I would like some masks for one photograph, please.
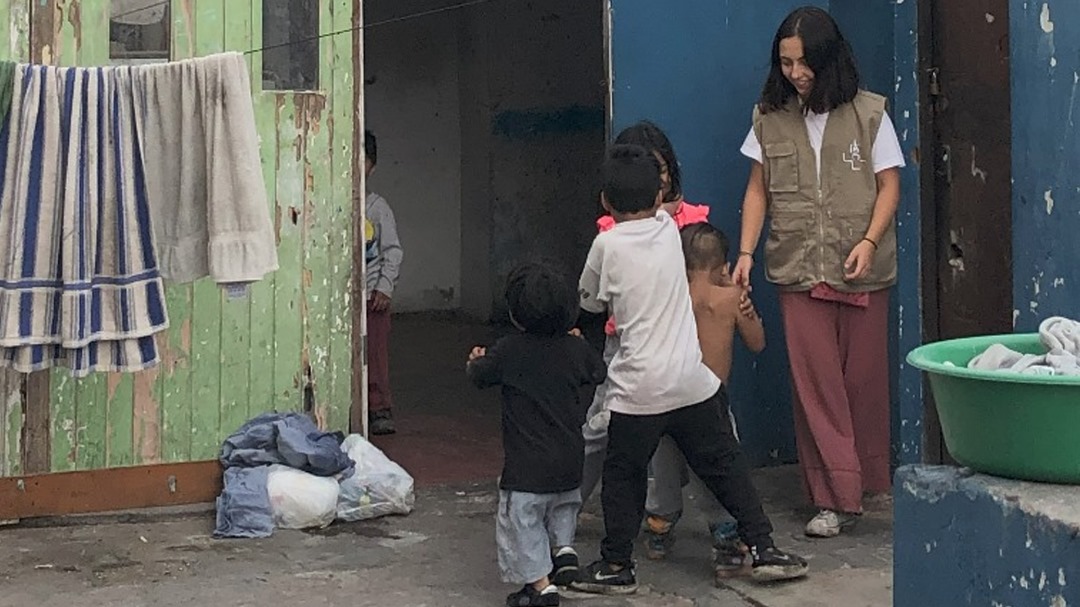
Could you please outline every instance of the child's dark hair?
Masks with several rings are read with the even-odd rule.
[[[370,130],[365,129],[364,136],[364,150],[367,159],[371,161],[372,166],[377,165],[377,139],[374,133]]]
[[[621,131],[615,139],[615,144],[632,144],[641,146],[648,151],[659,155],[666,166],[670,182],[670,190],[665,197],[665,202],[672,202],[682,198],[681,179],[681,171],[672,144],[664,132],[654,123],[644,120]]]
[[[727,237],[722,231],[708,223],[697,223],[688,225],[681,230],[682,247],[686,265],[687,271],[711,271],[727,263],[730,245]]]
[[[507,278],[506,299],[512,320],[527,333],[546,335],[557,335],[569,331],[577,321],[579,312],[579,300],[577,291],[562,272],[547,264],[534,262],[521,265],[514,269]]]
[[[656,158],[644,148],[638,145],[613,144],[608,150],[603,171],[603,192],[608,203],[615,212],[627,214],[645,211],[654,207],[661,187],[659,168]]]
[[[823,9],[811,5],[794,10],[778,28],[772,47],[771,66],[758,107],[762,113],[781,110],[797,95],[797,91],[783,74],[779,49],[781,40],[792,37],[799,37],[803,44],[805,61],[814,73],[813,87],[803,107],[804,111],[812,111],[819,114],[828,112],[853,100],[859,91],[860,78],[851,47],[842,34],[835,20]]]

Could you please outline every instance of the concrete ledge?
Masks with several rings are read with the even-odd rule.
[[[898,607],[964,606],[968,605],[1010,607],[1080,607],[1080,487],[1028,483],[975,474],[967,469],[942,466],[904,466],[895,475],[894,550],[894,604]]]

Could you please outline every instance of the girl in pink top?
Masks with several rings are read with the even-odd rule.
[[[708,222],[709,207],[705,205],[696,205],[684,201],[681,186],[681,173],[672,145],[667,137],[659,127],[648,121],[642,121],[623,130],[615,139],[615,144],[629,144],[638,145],[653,153],[659,164],[665,210],[672,216],[680,230],[687,225]],[[615,225],[614,219],[608,214],[597,219],[598,231],[605,232]],[[613,318],[609,318],[605,328],[605,333],[610,336],[615,335],[615,323]]]

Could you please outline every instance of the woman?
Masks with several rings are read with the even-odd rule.
[[[803,7],[790,14],[780,26],[773,42],[771,70],[753,115],[753,126],[740,151],[754,161],[743,205],[741,244],[733,279],[746,287],[766,216],[771,224],[764,250],[767,280],[778,285],[794,389],[796,438],[802,472],[813,503],[821,511],[805,526],[808,536],[833,537],[855,523],[862,510],[864,493],[885,493],[890,489],[889,394],[887,338],[888,291],[896,278],[896,241],[894,221],[899,199],[899,169],[906,164],[882,97],[862,90],[850,47],[830,15],[817,7]]]

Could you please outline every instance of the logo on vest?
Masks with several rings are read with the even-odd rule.
[[[866,161],[861,154],[861,149],[857,141],[858,140],[853,140],[848,151],[843,154],[843,161],[850,165],[852,171],[861,171]]]

